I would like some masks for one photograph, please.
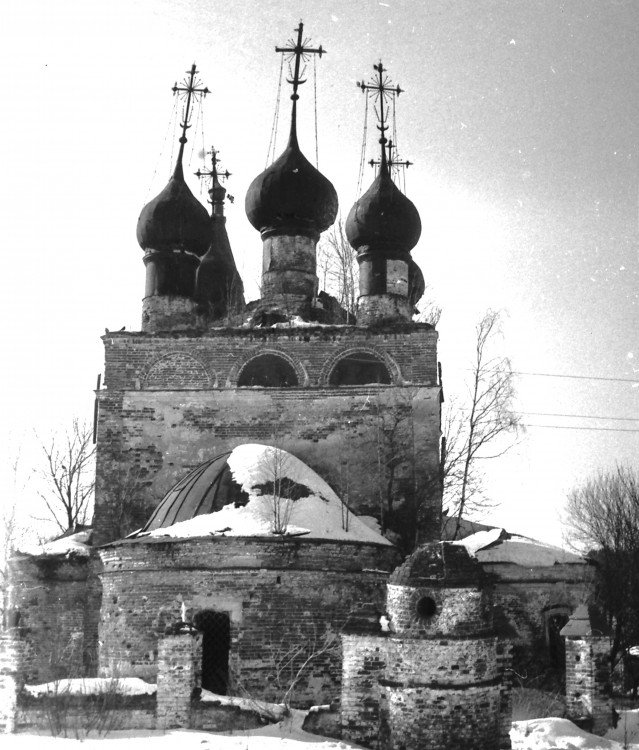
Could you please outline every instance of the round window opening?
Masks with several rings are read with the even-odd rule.
[[[436,602],[430,597],[426,596],[419,599],[416,605],[416,614],[421,619],[428,619],[434,616],[437,610]]]

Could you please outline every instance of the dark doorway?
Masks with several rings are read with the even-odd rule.
[[[568,613],[557,612],[550,615],[547,620],[548,636],[548,647],[551,666],[560,669],[565,669],[565,646],[564,639],[560,634],[561,629],[565,626],[569,619]]]
[[[228,694],[229,670],[230,633],[230,622],[228,614],[211,610],[204,610],[197,613],[194,618],[194,626],[203,633],[202,654],[202,688],[220,695]]]

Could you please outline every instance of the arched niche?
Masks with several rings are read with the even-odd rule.
[[[272,352],[264,352],[253,357],[246,362],[239,373],[237,381],[237,387],[254,387],[277,388],[295,387],[299,385],[299,378],[295,368],[289,360],[280,354]]]
[[[392,384],[392,379],[390,369],[385,361],[375,353],[368,351],[351,351],[335,361],[328,375],[328,385],[336,387],[354,385],[387,384]]]
[[[164,356],[154,362],[149,368],[142,382],[142,389],[147,390],[162,390],[199,389],[211,387],[211,378],[206,368],[202,362],[190,355],[182,352],[175,352]]]

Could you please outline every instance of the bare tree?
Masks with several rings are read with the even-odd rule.
[[[463,406],[453,399],[443,417],[442,474],[444,501],[449,510],[449,515],[456,518],[452,538],[457,538],[461,527],[462,516],[490,506],[489,500],[482,494],[481,473],[478,466],[480,461],[501,456],[512,446],[512,439],[505,444],[501,439],[518,431],[522,427],[520,417],[512,411],[515,393],[513,372],[509,359],[491,353],[493,340],[500,333],[500,313],[489,309],[476,327],[475,354],[469,388],[467,405]]]
[[[568,540],[574,548],[582,552],[588,551],[597,563],[596,596],[606,615],[613,634],[611,646],[611,666],[627,654],[629,647],[639,644],[639,472],[628,467],[618,466],[614,470],[600,471],[576,488],[568,495],[565,514],[565,521],[568,531]]]
[[[295,482],[288,477],[289,466],[291,455],[278,447],[267,446],[259,464],[260,471],[264,481],[255,487],[261,494],[270,498],[266,512],[271,525],[272,533],[276,535],[286,535],[293,510],[293,505],[298,496],[298,487]]]
[[[74,418],[70,427],[66,432],[51,437],[47,442],[41,441],[41,448],[45,458],[44,467],[39,473],[42,478],[48,485],[48,489],[39,493],[49,512],[51,518],[63,532],[72,529],[78,524],[84,524],[89,520],[95,485],[95,448],[92,441],[92,430],[88,424]]]
[[[318,274],[322,286],[328,293],[333,295],[347,314],[347,322],[354,322],[357,310],[357,304],[359,279],[358,268],[354,251],[347,240],[343,222],[340,218],[323,236],[318,248],[317,255]]]

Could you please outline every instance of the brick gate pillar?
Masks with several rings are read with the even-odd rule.
[[[157,726],[162,729],[181,728],[189,728],[191,723],[191,700],[194,688],[200,687],[202,642],[201,634],[195,631],[191,632],[186,631],[173,635],[165,635],[158,643],[157,711]]]
[[[580,605],[575,611],[568,622],[561,631],[561,635],[565,637],[566,661],[566,706],[568,717],[577,723],[588,723],[591,732],[601,736],[610,728],[612,721],[612,709],[609,654],[610,650],[609,634],[605,620],[593,606]]]

